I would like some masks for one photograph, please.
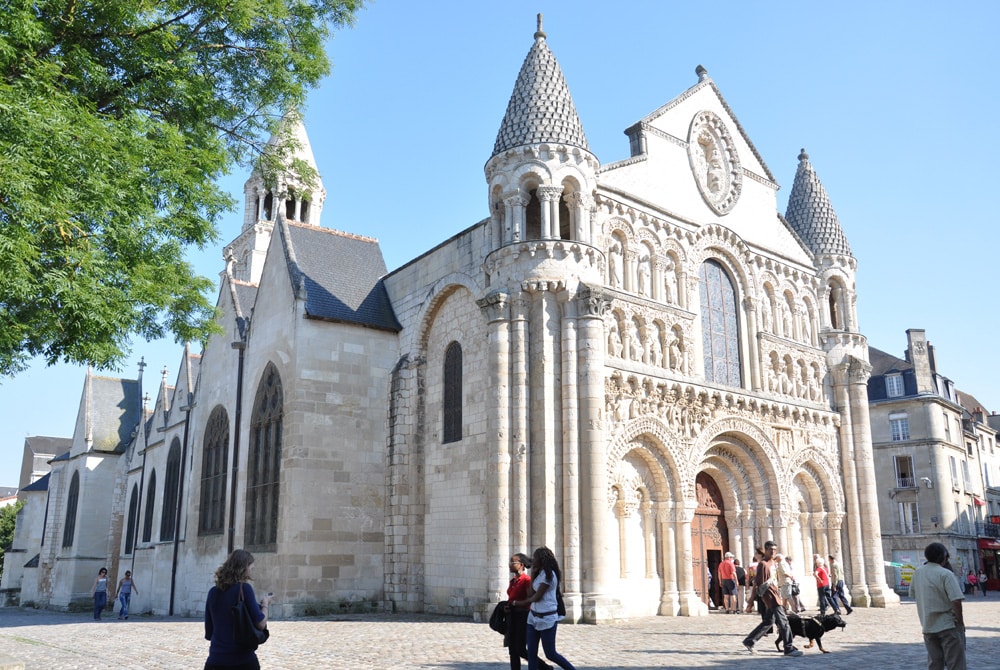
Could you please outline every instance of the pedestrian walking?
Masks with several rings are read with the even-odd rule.
[[[737,578],[736,598],[737,598],[736,610],[737,614],[742,614],[745,603],[747,582],[747,573],[746,569],[742,567],[741,562],[739,558],[735,558],[734,562]]]
[[[926,546],[924,553],[927,563],[914,572],[910,580],[909,595],[915,600],[928,656],[927,670],[966,670],[966,639],[963,606],[964,596],[956,574],[943,566],[948,563],[949,553],[946,547],[937,541]]]
[[[966,582],[968,586],[963,592],[967,594],[971,592],[972,595],[974,595],[977,588],[978,582],[978,578],[975,572],[970,569],[966,578]]]
[[[526,632],[529,609],[527,602],[531,592],[531,578],[528,572],[531,564],[530,560],[524,553],[517,553],[510,557],[509,568],[513,576],[510,581],[507,591],[509,608],[507,622],[507,634],[503,642],[508,648],[511,670],[521,670],[521,658],[528,659],[526,644]],[[539,660],[539,664],[542,670],[548,670],[551,666]]]
[[[102,566],[94,582],[90,594],[93,599],[93,619],[97,621],[101,620],[101,614],[107,603],[108,583],[107,569]]]
[[[127,620],[129,611],[130,601],[130,597],[133,592],[138,594],[139,592],[132,579],[132,572],[127,570],[124,577],[120,580],[117,590],[117,598],[121,606],[118,618],[120,620]]]
[[[832,554],[828,556],[832,590],[834,599],[842,603],[848,616],[853,612],[853,608],[848,600],[846,596],[845,589],[844,571],[840,563],[836,559]]]
[[[234,608],[241,596],[256,628],[263,631],[267,629],[269,604],[272,596],[268,594],[258,601],[249,582],[253,580],[253,555],[244,549],[235,549],[215,573],[215,584],[208,592],[205,610],[205,638],[211,642],[204,670],[259,670],[260,666],[255,652],[239,646],[234,635]]]
[[[983,596],[985,598],[987,594],[988,582],[988,577],[984,569],[981,569],[978,575],[978,584]]]
[[[724,556],[724,560],[719,564],[717,573],[720,581],[721,590],[723,597],[723,606],[725,613],[736,613],[736,598],[737,578],[734,560],[734,555],[730,552],[726,552]]]
[[[526,640],[528,659],[528,670],[537,670],[539,666],[538,648],[540,642],[546,658],[565,670],[575,670],[574,666],[556,650],[556,634],[558,621],[565,615],[559,612],[561,572],[557,560],[550,549],[544,546],[536,549],[533,553],[531,561],[532,594],[525,600],[516,600],[511,603],[514,607],[526,604],[531,608],[527,618]]]
[[[763,601],[765,609],[761,622],[743,641],[744,647],[751,653],[755,653],[755,644],[776,625],[784,651],[784,655],[790,657],[801,656],[802,652],[794,647],[792,634],[785,611],[780,601],[780,594],[776,578],[775,556],[778,548],[774,541],[766,541],[763,556],[755,569],[754,587],[750,593],[750,599],[745,610],[750,613],[756,600]]]
[[[826,614],[827,607],[831,606],[834,612],[839,615],[840,611],[839,606],[832,596],[830,576],[825,564],[825,560],[817,554],[814,558],[814,570],[813,574],[816,581],[817,592],[821,617]]]

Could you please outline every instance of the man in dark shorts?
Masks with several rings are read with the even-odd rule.
[[[734,560],[734,555],[730,552],[726,552],[723,561],[719,564],[718,571],[718,576],[723,597],[723,605],[725,613],[738,613],[736,599],[736,588],[737,578]]]
[[[801,656],[802,652],[792,645],[793,636],[784,610],[780,601],[780,593],[775,576],[774,557],[777,551],[777,544],[772,541],[766,541],[763,557],[756,567],[753,586],[749,593],[746,611],[751,612],[757,599],[762,601],[765,609],[760,623],[743,641],[744,647],[751,653],[755,653],[754,644],[772,629],[775,624],[784,648],[784,655],[790,657]]]

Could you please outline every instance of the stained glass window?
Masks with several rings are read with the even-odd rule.
[[[281,382],[277,369],[269,363],[257,392],[251,424],[246,511],[245,542],[248,548],[260,551],[276,551],[283,414],[283,395]]]
[[[161,522],[160,541],[166,541],[173,540],[176,530],[177,512],[180,476],[180,442],[175,437],[168,453],[164,491],[163,507],[161,513]]]
[[[707,381],[732,386],[742,386],[738,321],[738,309],[736,294],[732,281],[722,266],[717,261],[709,260],[702,264],[700,272],[700,298],[702,325],[705,376]]]
[[[443,443],[460,441],[462,437],[462,346],[457,342],[451,342],[446,349],[444,367],[443,428]]]
[[[221,534],[224,529],[225,497],[227,477],[229,429],[228,414],[223,406],[217,406],[213,410],[207,425],[203,447],[201,486],[201,497],[199,517],[199,535]]]

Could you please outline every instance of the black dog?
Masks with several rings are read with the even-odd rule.
[[[789,613],[787,617],[793,636],[809,638],[809,644],[804,647],[810,649],[815,641],[821,652],[830,653],[822,647],[821,639],[825,632],[838,628],[842,629],[847,625],[838,614],[829,614],[806,618],[799,617],[798,615]],[[780,638],[775,641],[776,648],[781,649],[781,642]]]

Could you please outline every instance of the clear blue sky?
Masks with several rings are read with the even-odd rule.
[[[543,12],[548,41],[564,72],[592,150],[604,164],[629,155],[624,129],[697,82],[695,66],[704,64],[780,184],[779,206],[783,212],[801,148],[806,148],[859,261],[859,320],[870,344],[901,357],[907,328],[923,328],[936,349],[939,370],[992,411],[1000,408],[992,351],[997,331],[994,256],[1000,245],[996,211],[997,181],[988,165],[1000,155],[996,121],[1000,60],[994,45],[1000,10],[997,2],[719,2],[512,0],[502,2],[377,0],[359,15],[356,28],[338,34],[329,46],[335,71],[311,97],[304,117],[328,196],[322,225],[378,238],[390,270],[488,215],[484,169],[522,61],[531,45],[537,11]],[[37,366],[0,386],[0,485],[16,486],[25,435],[71,436],[84,379],[83,368]],[[163,366],[173,384],[181,347],[162,342],[136,345],[134,357],[117,376],[134,378],[139,357],[147,359],[145,388],[154,396]],[[213,277],[222,269],[221,245],[192,256],[203,274]],[[235,211],[221,223],[223,242],[237,235],[243,215]],[[225,182],[238,196],[247,175],[241,172]]]

